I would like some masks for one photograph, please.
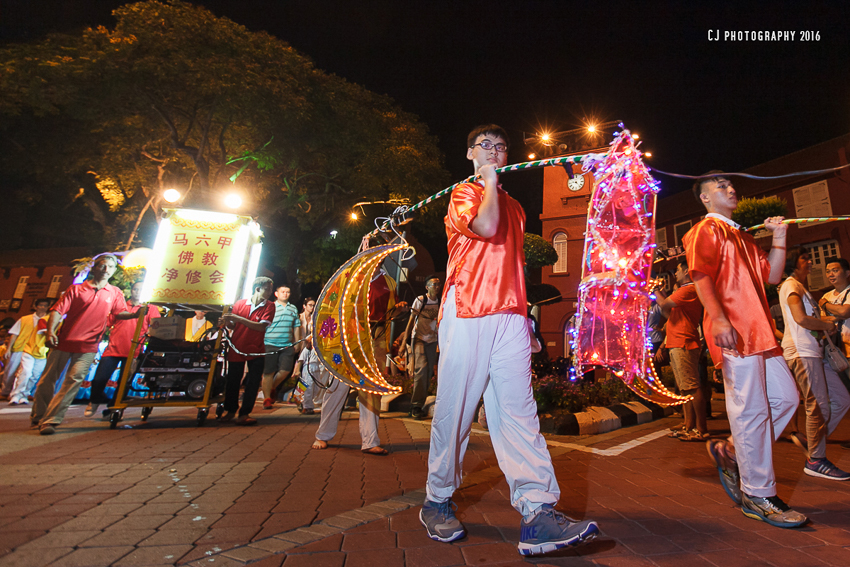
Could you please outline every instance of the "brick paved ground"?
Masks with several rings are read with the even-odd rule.
[[[574,517],[597,519],[604,536],[582,548],[524,561],[516,552],[520,518],[508,503],[507,489],[486,434],[473,435],[465,464],[465,484],[455,497],[470,536],[452,545],[428,540],[416,516],[423,492],[428,443],[428,425],[396,416],[381,420],[380,436],[392,453],[387,458],[361,454],[356,413],[345,414],[337,444],[322,452],[310,449],[319,416],[299,416],[291,407],[263,414],[258,427],[219,426],[213,422],[197,429],[190,410],[156,410],[144,426],[128,411],[129,429],[110,430],[105,422],[82,419],[82,407],[74,407],[57,435],[44,438],[29,430],[27,414],[0,411],[0,567],[19,566],[230,565],[298,566],[538,564],[587,566],[748,565],[850,565],[850,484],[814,479],[802,473],[803,456],[791,443],[779,442],[775,450],[780,496],[813,519],[809,527],[785,531],[745,518],[722,491],[702,445],[658,437],[621,452],[623,443],[655,434],[675,422],[674,418],[587,438],[549,437],[562,494],[560,508]],[[836,442],[850,438],[850,425],[843,423],[827,453],[840,467],[850,469],[850,451],[840,449]],[[726,432],[726,421],[710,421],[714,433]]]

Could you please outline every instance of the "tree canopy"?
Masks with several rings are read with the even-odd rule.
[[[543,267],[555,264],[558,260],[558,256],[557,252],[551,244],[541,236],[525,232],[524,237],[523,248],[526,259],[526,265],[529,270],[537,270]]]
[[[301,267],[315,279],[327,277],[323,263],[340,263],[354,252],[341,247],[372,227],[344,225],[354,203],[420,199],[444,187],[448,178],[436,142],[419,119],[399,108],[391,99],[322,71],[283,41],[263,32],[253,32],[204,8],[178,1],[146,1],[125,5],[114,11],[116,27],[88,29],[76,34],[53,35],[36,42],[6,45],[0,51],[0,161],[6,173],[10,207],[19,212],[2,235],[6,247],[35,247],[85,243],[118,247],[141,229],[141,237],[148,246],[164,189],[175,188],[184,194],[181,205],[220,211],[223,195],[238,189],[246,203],[242,211],[255,215],[265,228],[275,263],[292,275]],[[426,211],[417,228],[439,231],[438,213]],[[325,241],[332,228],[347,236],[330,245]]]

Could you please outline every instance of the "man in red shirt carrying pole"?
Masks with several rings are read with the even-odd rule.
[[[224,408],[226,412],[219,420],[222,422],[232,421],[239,409],[239,414],[234,422],[238,425],[254,425],[258,421],[249,416],[255,404],[265,364],[263,353],[265,353],[264,337],[266,328],[274,321],[275,303],[268,300],[272,293],[273,281],[267,277],[257,277],[252,284],[253,294],[250,300],[239,300],[233,306],[231,312],[221,317],[221,324],[232,330],[230,341],[231,345],[227,353],[228,368],[226,379]],[[248,372],[244,379],[244,388],[241,409],[239,405],[239,393],[242,382],[246,361],[248,366]]]
[[[467,138],[467,154],[481,180],[454,188],[445,221],[448,240],[449,261],[438,336],[440,352],[438,389],[431,434],[426,499],[419,516],[431,539],[449,543],[465,536],[465,529],[453,512],[452,494],[461,485],[463,456],[468,444],[472,421],[483,392],[490,434],[498,462],[508,481],[512,506],[523,516],[518,551],[524,555],[535,555],[588,541],[598,534],[597,524],[591,521],[575,522],[553,508],[561,495],[546,442],[539,432],[537,409],[530,384],[531,337],[527,323],[523,244],[525,215],[520,204],[499,187],[496,169],[506,164],[508,139],[504,130],[493,124],[474,129]]]
[[[707,216],[684,236],[684,241],[690,273],[705,311],[704,330],[712,360],[723,372],[727,413],[733,441],[718,440],[708,441],[708,450],[718,469],[724,490],[741,508],[745,516],[784,528],[798,527],[807,522],[806,516],[790,509],[777,495],[773,463],[772,446],[792,417],[799,401],[795,382],[774,336],[764,283],[779,284],[785,264],[787,226],[781,216],[765,219],[765,228],[774,234],[771,252],[767,254],[730,218],[738,202],[732,183],[719,172],[710,172],[693,185],[694,196],[707,208]]]
[[[107,283],[117,268],[117,258],[110,254],[103,254],[95,260],[88,281],[70,286],[62,295],[50,312],[47,327],[47,344],[54,349],[49,354],[44,372],[35,393],[31,419],[33,427],[37,426],[42,435],[54,434],[56,426],[62,423],[65,413],[75,397],[92,364],[109,315],[119,319],[133,319],[140,313],[128,313],[123,293],[120,289]],[[66,365],[68,369],[59,392],[54,395],[55,385]],[[64,314],[62,326],[57,337],[56,330]]]

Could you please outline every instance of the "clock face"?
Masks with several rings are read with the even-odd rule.
[[[584,187],[585,181],[583,175],[577,175],[568,180],[568,186],[569,190],[574,191],[578,191]]]

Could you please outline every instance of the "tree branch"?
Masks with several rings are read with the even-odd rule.
[[[229,119],[221,128],[218,138],[219,148],[221,156],[221,163],[215,174],[213,181],[216,184],[227,164],[227,154],[224,141],[225,133],[231,122]]]
[[[218,102],[214,101],[211,107],[207,118],[198,147],[198,155],[199,157],[203,156],[207,145],[209,132],[211,127],[217,103]]]
[[[197,110],[198,108],[196,103],[193,107],[192,114],[188,116],[189,120],[189,123],[186,130],[182,140],[182,144],[186,142],[194,127],[194,123],[197,115]]]

